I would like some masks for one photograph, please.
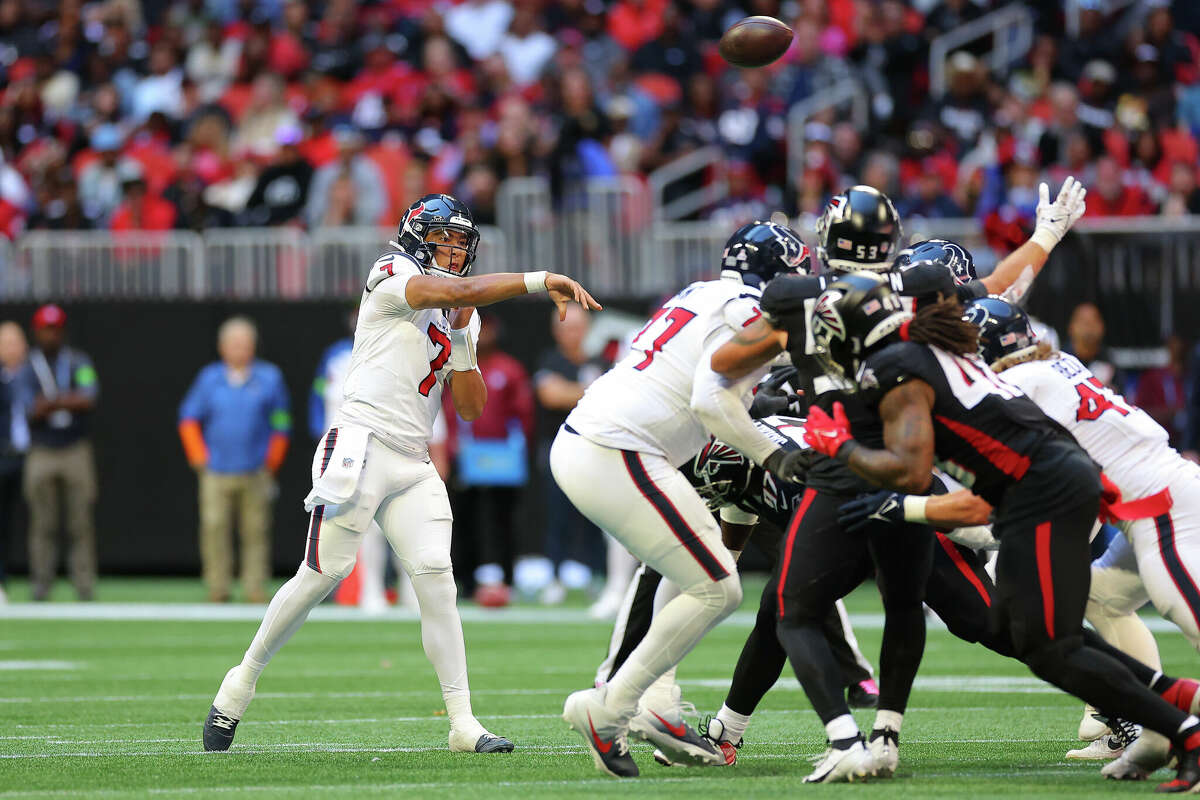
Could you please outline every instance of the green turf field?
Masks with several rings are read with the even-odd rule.
[[[409,619],[310,621],[271,664],[230,752],[205,754],[200,745],[200,726],[222,675],[238,659],[255,629],[257,609],[220,608],[234,620],[78,619],[79,615],[177,616],[193,606],[134,607],[97,604],[85,607],[51,603],[34,612],[65,616],[61,619],[28,619],[27,605],[0,609],[0,797],[148,796],[349,797],[410,795],[424,798],[559,797],[772,797],[861,793],[877,797],[1088,797],[1099,794],[1146,795],[1152,785],[1107,783],[1094,765],[1067,764],[1061,756],[1072,745],[1081,705],[1036,681],[1020,666],[933,629],[902,737],[900,776],[865,786],[801,786],[800,781],[824,743],[820,727],[790,674],[768,697],[750,727],[736,768],[672,771],[653,764],[647,745],[633,746],[643,777],[621,783],[595,772],[581,742],[558,717],[566,693],[589,684],[608,637],[608,625],[585,621],[579,608],[557,612],[530,607],[500,613],[464,609],[475,710],[486,725],[518,743],[514,755],[478,756],[446,752],[447,725],[433,672],[422,654],[417,624]],[[748,606],[707,638],[679,669],[686,699],[708,714],[718,709],[758,594],[748,585]],[[151,581],[101,585],[102,596],[121,601],[187,599],[192,584]],[[850,601],[863,651],[875,657],[880,633],[874,593],[859,591]],[[1177,632],[1157,633],[1167,669],[1196,674],[1195,654]],[[857,713],[866,727],[872,712]]]

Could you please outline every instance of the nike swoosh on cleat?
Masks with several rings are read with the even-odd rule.
[[[685,722],[678,725],[673,725],[655,712],[651,710],[650,713],[673,735],[679,738],[685,738],[687,733],[687,728]]]
[[[612,748],[613,744],[612,740],[605,742],[601,740],[595,730],[594,725],[590,716],[590,712],[588,712],[588,719],[593,741],[598,751],[602,754],[608,754]]]

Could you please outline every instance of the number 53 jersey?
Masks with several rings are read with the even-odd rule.
[[[629,352],[589,388],[566,422],[576,432],[599,445],[661,456],[677,467],[690,459],[708,442],[708,433],[690,406],[696,370],[709,364],[711,352],[762,315],[758,303],[761,292],[736,280],[721,279],[691,284],[661,306],[631,341]],[[769,367],[764,366],[742,382],[747,388],[743,401],[748,406],[753,386]]]
[[[425,273],[416,260],[398,249],[381,256],[372,267],[360,303],[349,369],[344,385],[342,405],[332,426],[347,425],[366,427],[389,447],[425,459],[434,423],[441,407],[442,388],[450,370],[446,365],[451,351],[450,322],[441,309],[412,309],[408,304],[405,291],[409,278]],[[470,335],[477,341],[480,323],[478,313],[472,316],[469,326]]]

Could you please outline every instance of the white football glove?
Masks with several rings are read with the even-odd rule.
[[[1049,186],[1043,182],[1039,188],[1039,202],[1036,208],[1036,227],[1031,239],[1048,253],[1059,243],[1066,233],[1084,214],[1086,191],[1083,185],[1070,176],[1064,182],[1054,202],[1049,202]]]

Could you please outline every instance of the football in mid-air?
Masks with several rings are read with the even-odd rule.
[[[792,42],[793,32],[789,26],[777,19],[767,16],[751,16],[736,23],[725,32],[719,42],[719,53],[724,60],[735,66],[746,68],[762,67],[775,61],[787,51]]]

